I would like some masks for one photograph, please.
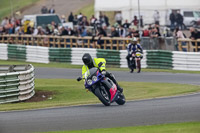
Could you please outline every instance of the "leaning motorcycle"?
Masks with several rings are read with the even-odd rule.
[[[125,97],[122,93],[117,90],[117,87],[113,81],[101,73],[99,68],[93,67],[86,72],[84,76],[85,82],[85,88],[92,92],[95,96],[97,96],[100,101],[106,106],[110,106],[111,103],[115,102],[119,105],[123,105],[126,102]],[[83,78],[80,77],[76,80],[80,81]],[[99,66],[100,67],[102,64],[99,65]],[[79,78],[80,80],[78,80]]]
[[[141,70],[141,60],[143,57],[143,55],[141,51],[136,51],[130,58],[130,66],[133,70],[136,69],[137,69],[139,73]],[[140,60],[136,60],[139,58],[140,58]]]

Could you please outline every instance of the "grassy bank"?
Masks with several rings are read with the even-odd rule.
[[[27,6],[33,4],[39,0],[0,0],[0,19],[1,21],[3,17],[7,16],[11,16],[11,12],[13,9],[13,13],[14,12]]]
[[[157,125],[145,126],[127,127],[116,128],[98,129],[87,130],[73,131],[66,131],[48,132],[49,133],[199,133],[200,129],[200,122],[186,122],[188,123],[183,123],[167,124]]]
[[[98,99],[91,93],[89,91],[88,94],[84,88],[83,83],[84,82],[77,82],[76,80],[70,79],[36,79],[35,83],[35,87],[36,91],[50,91],[54,93],[55,94],[48,99],[48,100],[40,102],[25,102],[19,103],[5,104],[1,104],[0,107],[0,111],[15,110],[28,109],[43,108],[48,107],[67,106],[72,105],[89,104],[100,103]],[[200,86],[188,85],[178,84],[158,83],[154,83],[132,82],[119,82],[120,84],[124,89],[124,93],[126,97],[127,100],[145,99],[158,97],[169,96],[188,93],[195,92],[200,92]]]
[[[0,60],[0,65],[13,65],[28,64],[33,64],[34,67],[42,67],[57,68],[67,68],[80,69],[83,67],[80,65],[72,65],[69,63],[51,63],[47,64],[39,63],[34,63],[19,61],[8,61]],[[142,72],[162,72],[177,73],[185,73],[196,74],[200,74],[200,71],[192,71],[176,70],[160,69],[142,69]],[[119,68],[109,67],[108,65],[107,70],[112,71],[129,71],[129,69],[127,68]]]

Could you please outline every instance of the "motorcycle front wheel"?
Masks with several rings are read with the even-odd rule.
[[[117,100],[116,101],[117,104],[120,105],[124,105],[126,101],[125,99],[125,95],[124,97],[123,93],[120,93]]]
[[[95,90],[95,94],[99,99],[105,106],[110,106],[110,100],[109,95],[105,88],[103,87],[99,88],[96,88]]]

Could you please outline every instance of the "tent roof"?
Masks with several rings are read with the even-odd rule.
[[[140,0],[140,6],[141,10],[158,10],[175,9],[200,9],[200,0],[164,0]],[[95,11],[119,11],[126,10],[137,9],[138,7],[138,0],[95,0]]]

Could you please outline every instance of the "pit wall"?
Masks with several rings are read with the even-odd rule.
[[[75,65],[83,65],[82,60],[82,55],[85,53],[90,53],[92,57],[103,58],[105,58],[107,62],[107,65],[114,67],[128,68],[126,59],[127,51],[125,50],[105,50],[101,49],[79,48],[52,48],[36,46],[30,46],[11,44],[0,44],[0,60],[16,60],[30,62],[43,63],[58,62],[65,63],[69,63]],[[183,70],[200,71],[200,53],[194,52],[182,52],[174,51],[152,50],[144,50],[144,56],[142,60],[142,68],[168,69],[181,70]]]

